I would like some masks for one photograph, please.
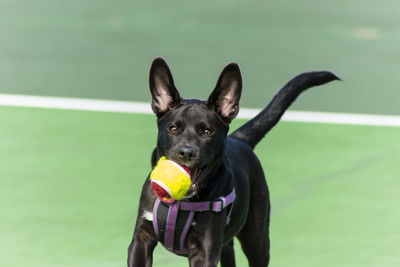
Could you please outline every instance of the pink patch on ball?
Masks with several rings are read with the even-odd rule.
[[[155,182],[151,182],[151,187],[153,191],[161,201],[165,202],[170,203],[174,202],[174,199],[172,199],[168,192],[158,184]]]

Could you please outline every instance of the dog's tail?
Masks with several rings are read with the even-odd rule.
[[[301,93],[310,87],[317,86],[327,83],[334,80],[342,80],[329,71],[317,71],[315,72],[309,72],[303,73],[295,77],[284,86],[279,91],[265,108],[255,117],[233,132],[230,136],[243,141],[253,148],[257,145],[257,144],[275,125],[280,119],[283,114]]]

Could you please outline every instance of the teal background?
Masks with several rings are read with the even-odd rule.
[[[220,70],[232,60],[240,64],[244,78],[243,107],[262,107],[287,80],[300,72],[324,69],[333,71],[343,79],[345,83],[328,85],[313,91],[295,103],[293,109],[306,110],[387,114],[400,114],[398,102],[400,98],[398,69],[400,40],[400,2],[391,0],[374,1],[370,0],[330,1],[326,0],[240,1],[236,0],[204,1],[189,2],[183,1],[73,0],[68,1],[54,0],[1,0],[0,5],[0,92],[26,94],[145,101],[150,101],[147,87],[148,71],[152,58],[162,56],[168,61],[175,76],[176,83],[183,96],[206,98],[215,84]]]

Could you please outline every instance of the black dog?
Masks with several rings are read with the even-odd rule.
[[[213,91],[207,101],[192,99],[182,99],[175,87],[171,73],[165,61],[157,57],[152,64],[150,72],[150,88],[152,96],[152,108],[157,117],[158,131],[157,145],[152,156],[153,167],[160,157],[164,156],[190,169],[192,183],[186,198],[173,204],[161,203],[151,189],[149,179],[146,179],[142,190],[137,220],[132,241],[128,250],[128,267],[151,266],[153,250],[160,240],[168,250],[180,255],[187,256],[191,266],[217,266],[220,260],[223,267],[235,265],[233,242],[234,236],[238,238],[251,266],[267,266],[269,261],[269,233],[270,205],[269,194],[262,167],[252,149],[279,120],[285,111],[301,92],[308,88],[339,79],[331,73],[326,71],[303,73],[287,83],[258,115],[228,136],[229,123],[238,115],[242,84],[241,74],[237,64],[232,63],[224,68]]]

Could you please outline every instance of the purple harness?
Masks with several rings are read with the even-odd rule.
[[[161,201],[157,198],[154,204],[153,211],[153,225],[156,236],[159,242],[161,242],[166,249],[179,255],[184,255],[188,252],[185,243],[186,237],[193,222],[193,219],[196,212],[206,212],[204,211],[220,212],[230,205],[231,206],[227,216],[226,225],[229,224],[232,208],[232,204],[236,197],[234,188],[231,193],[224,197],[220,197],[214,201],[197,202],[179,201],[172,203],[166,203]]]

